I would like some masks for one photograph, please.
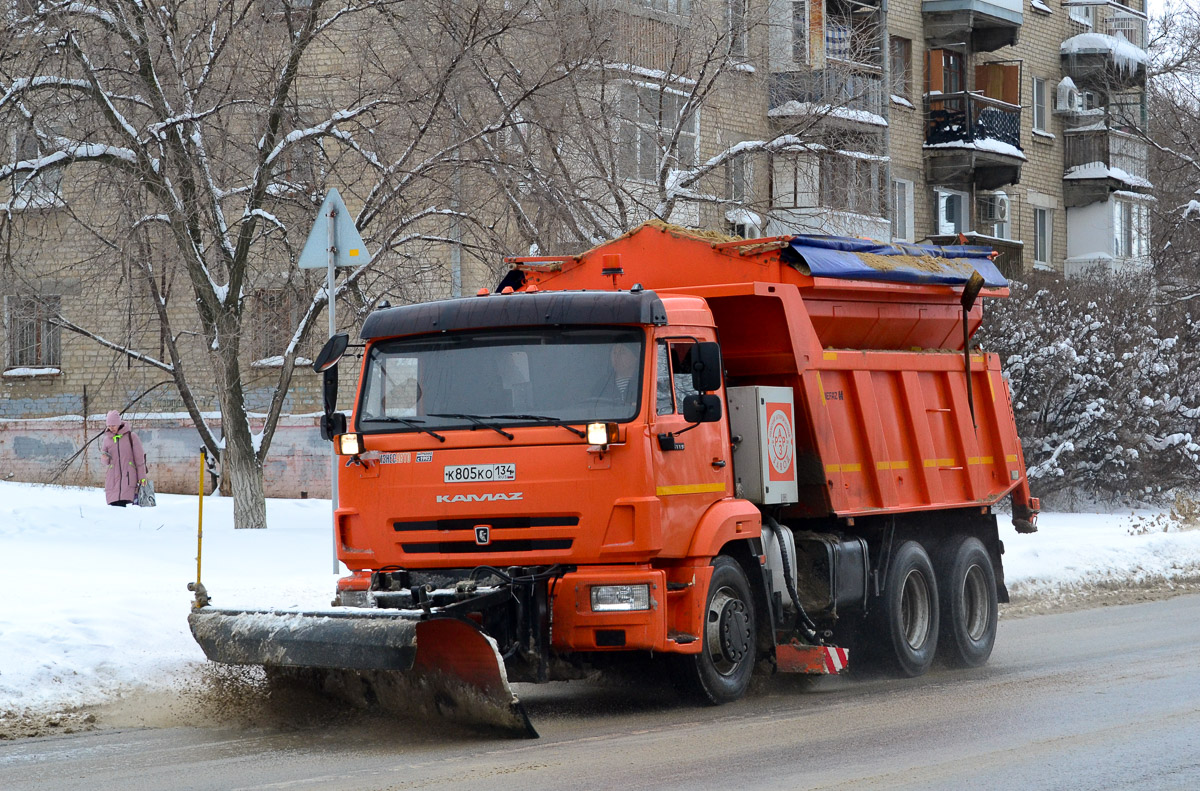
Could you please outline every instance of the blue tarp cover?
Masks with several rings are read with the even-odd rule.
[[[937,246],[900,243],[887,244],[844,237],[814,236],[797,236],[790,241],[790,252],[796,255],[788,260],[804,273],[811,276],[909,283],[964,285],[974,270],[979,272],[988,287],[1008,287],[1008,282],[988,257],[992,248],[975,245]]]

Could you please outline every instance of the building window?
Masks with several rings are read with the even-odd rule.
[[[1034,224],[1034,262],[1036,267],[1043,268],[1050,268],[1051,258],[1052,210],[1043,208],[1034,208],[1033,212]]]
[[[1120,199],[1115,199],[1113,203],[1114,218],[1114,255],[1118,258],[1144,258],[1149,255],[1149,206],[1143,202]]]
[[[667,152],[669,163],[681,168],[693,168],[697,159],[698,133],[698,114],[693,111],[686,113],[687,97],[671,90],[645,85],[623,85],[620,150],[618,158],[618,171],[623,178],[656,181],[664,153],[660,140],[669,140],[678,129],[675,149]]]
[[[13,190],[10,203],[10,208],[44,208],[61,203],[60,190],[63,171],[59,168],[49,168],[32,173],[17,173],[10,182]],[[10,143],[14,162],[19,162],[36,160],[44,154],[33,131],[13,129],[10,133]]]
[[[1034,77],[1032,86],[1033,94],[1033,129],[1039,131],[1047,131],[1047,120],[1049,116],[1048,99],[1046,80],[1042,78]]]
[[[912,44],[910,39],[892,36],[890,42],[891,94],[906,99],[911,99],[912,53]]]
[[[725,161],[725,196],[727,200],[740,203],[747,201],[748,186],[751,176],[751,165],[746,156],[737,156]]]
[[[747,54],[747,0],[726,0],[726,7],[727,27],[729,39],[729,52],[731,56],[742,58]]]
[[[894,179],[892,183],[893,194],[892,207],[892,218],[893,222],[892,231],[894,240],[910,242],[914,241],[913,182],[901,179]]]
[[[61,363],[61,329],[51,321],[61,312],[61,296],[36,297],[24,295],[7,295],[4,300],[5,306],[5,322],[7,341],[6,368],[42,367],[59,367]]]
[[[943,189],[935,190],[937,214],[937,235],[951,235],[963,233],[969,230],[966,220],[966,209],[969,197],[967,193],[958,191]]]
[[[884,186],[883,179],[884,170],[877,159],[829,153],[820,156],[820,206],[875,217],[880,217]]]
[[[282,357],[286,352],[300,319],[300,302],[293,291],[285,289],[258,289],[254,295],[254,307],[252,325],[254,334],[249,347],[257,362],[267,361],[282,362]]]
[[[772,160],[772,176],[771,181],[772,205],[779,208],[811,207],[816,205],[820,175],[818,162],[815,156],[806,154],[794,156],[775,156]]]
[[[1088,27],[1093,27],[1094,13],[1093,5],[1070,5],[1068,8],[1068,15],[1070,19]]]
[[[808,60],[808,27],[807,0],[793,0],[792,5],[792,59],[797,64],[806,64]]]

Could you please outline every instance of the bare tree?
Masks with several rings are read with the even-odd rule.
[[[465,146],[506,126],[516,105],[539,86],[537,79],[486,118],[464,116],[457,110],[458,96],[477,89],[470,67],[475,52],[531,23],[520,9],[474,0],[211,0],[207,2],[108,0],[93,5],[47,0],[20,4],[0,64],[0,114],[21,139],[0,171],[0,182],[10,186],[5,218],[21,213],[25,229],[50,220],[31,211],[41,200],[62,206],[75,230],[95,242],[97,266],[129,260],[158,331],[115,336],[96,321],[64,312],[57,324],[170,377],[211,454],[219,454],[240,527],[265,527],[262,468],[291,383],[295,361],[330,299],[324,289],[292,271],[295,256],[327,183],[335,178],[359,213],[355,222],[377,254],[375,263],[344,274],[334,295],[368,305],[391,283],[404,284],[416,276],[406,264],[432,244],[446,243],[446,218],[487,227],[473,212],[480,207],[449,190]],[[260,434],[252,431],[247,405],[247,318],[263,278],[277,278],[299,295]],[[205,419],[201,393],[211,390],[221,410],[221,438]],[[563,78],[557,69],[545,81]]]

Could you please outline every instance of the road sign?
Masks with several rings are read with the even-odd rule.
[[[371,256],[355,226],[352,218],[336,189],[331,189],[325,198],[298,260],[298,266],[302,268],[321,269],[329,267],[331,263],[335,267],[358,267],[370,263]]]
[[[300,268],[327,269],[328,319],[330,338],[336,334],[336,308],[335,267],[360,267],[370,263],[371,257],[351,218],[350,214],[336,189],[331,189],[322,203],[319,212],[297,262]],[[331,449],[331,505],[335,527],[338,502],[338,457],[335,449]],[[336,526],[333,538],[334,550],[332,568],[334,574],[341,573],[337,554]]]

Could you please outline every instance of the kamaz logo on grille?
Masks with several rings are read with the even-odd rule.
[[[475,535],[475,540],[478,545],[486,545],[490,543],[490,525],[478,525],[474,527]]]
[[[509,493],[460,494],[450,495],[438,495],[435,502],[442,503],[488,502],[499,501],[514,501],[523,500],[523,492],[511,492]]]

